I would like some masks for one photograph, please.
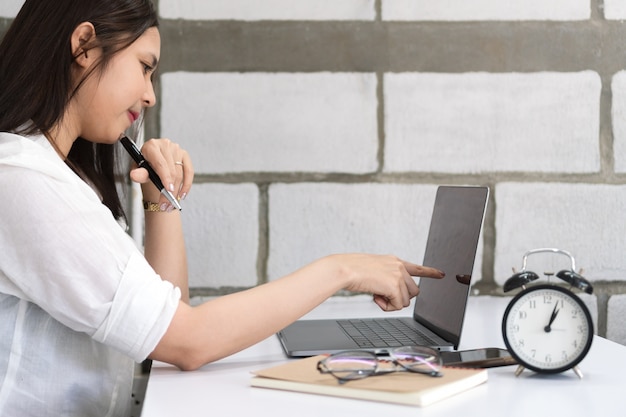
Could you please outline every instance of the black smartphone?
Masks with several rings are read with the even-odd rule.
[[[503,366],[513,365],[517,363],[506,349],[498,348],[483,348],[481,349],[476,349],[460,351],[445,351],[441,352],[442,359],[445,366],[451,366],[471,368],[485,368]]]

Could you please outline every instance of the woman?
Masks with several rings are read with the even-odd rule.
[[[306,313],[340,289],[371,293],[382,310],[402,309],[419,290],[411,276],[442,277],[444,273],[387,256],[357,254],[328,256],[276,281],[192,307],[188,303],[187,268],[180,213],[172,208],[150,181],[144,168],[131,169],[131,179],[142,184],[143,200],[158,210],[145,212],[145,247],[142,254],[121,226],[125,217],[115,185],[115,166],[119,137],[156,101],[151,80],[161,52],[157,16],[150,0],[27,0],[0,45],[0,185],[4,198],[0,211],[0,415],[40,416],[49,415],[128,415],[134,363],[149,358],[171,363],[188,371],[238,351],[269,336]],[[190,190],[194,172],[188,153],[166,138],[146,141],[141,151],[176,198],[184,198]]]

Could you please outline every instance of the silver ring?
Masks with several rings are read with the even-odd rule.
[[[184,166],[183,162],[180,162],[176,161],[175,164],[176,165]]]

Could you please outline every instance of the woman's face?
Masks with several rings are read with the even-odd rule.
[[[159,60],[160,52],[160,35],[157,28],[151,27],[144,34],[128,47],[113,56],[106,68],[89,76],[74,98],[75,105],[70,116],[73,120],[73,124],[78,130],[77,135],[95,143],[113,143],[118,140],[123,131],[129,128],[146,107],[154,106],[156,100],[151,77]],[[98,48],[87,51],[88,55],[102,53]]]

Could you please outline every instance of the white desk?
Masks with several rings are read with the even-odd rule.
[[[476,388],[424,408],[331,397],[249,387],[250,371],[275,365],[287,360],[274,336],[237,354],[192,372],[182,372],[172,366],[158,362],[153,365],[144,402],[142,417],[179,416],[215,416],[226,415],[288,417],[323,416],[443,416],[486,416],[529,417],[534,416],[567,417],[582,416],[605,417],[626,415],[626,347],[595,336],[590,352],[580,365],[585,377],[581,380],[571,371],[556,375],[538,375],[526,370],[517,379],[514,375],[515,366],[489,369],[489,382]],[[500,329],[502,315],[508,300],[495,297],[470,297],[460,348],[504,347]],[[332,298],[305,317],[310,318],[377,316],[383,314],[367,297]],[[411,315],[412,309],[406,309],[399,313],[388,313],[398,315]]]

